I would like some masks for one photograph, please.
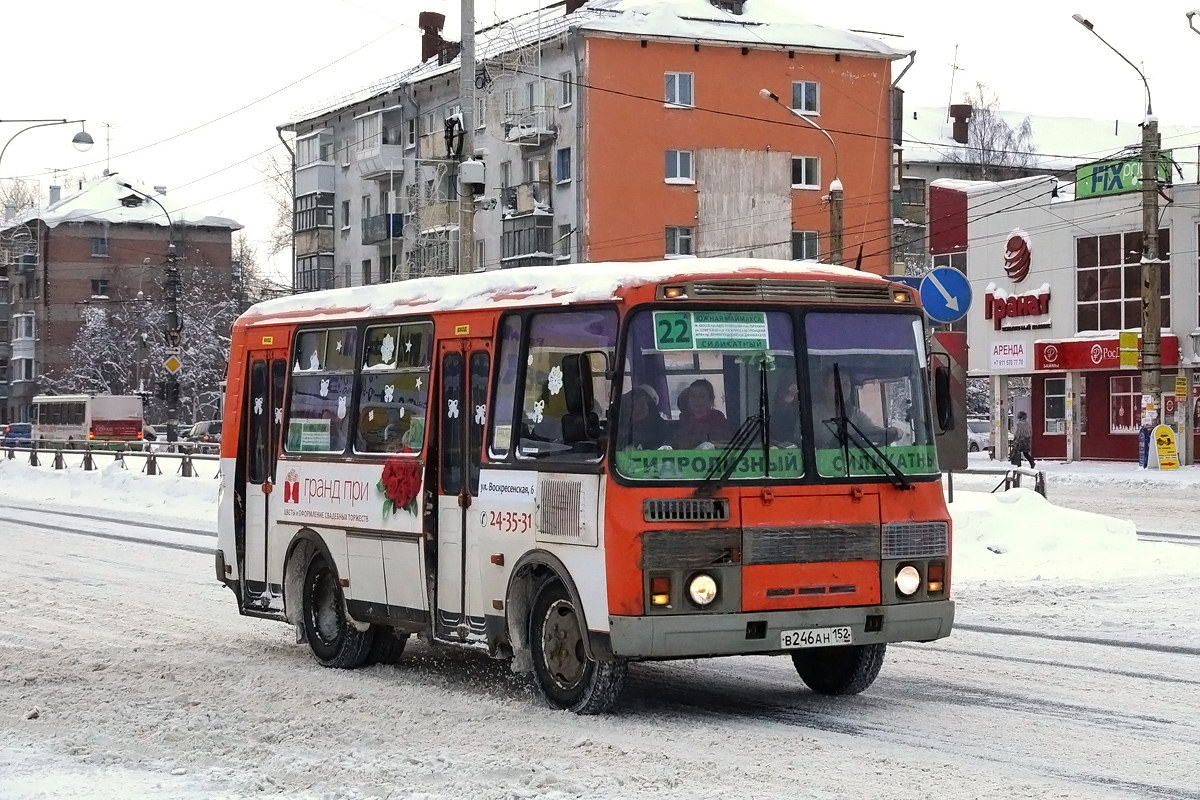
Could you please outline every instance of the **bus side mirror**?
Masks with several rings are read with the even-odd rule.
[[[953,429],[954,423],[951,390],[951,374],[949,366],[937,366],[934,372],[934,397],[937,420],[940,429],[944,431]]]

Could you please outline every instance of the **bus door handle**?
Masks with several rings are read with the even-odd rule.
[[[460,508],[466,509],[470,507],[472,498],[470,493],[463,487],[458,496],[458,499]]]
[[[268,479],[263,482],[262,486],[262,490],[263,494],[270,495],[273,491],[273,485],[272,481]]]

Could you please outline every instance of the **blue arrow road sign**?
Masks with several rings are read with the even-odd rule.
[[[938,267],[929,272],[921,281],[919,293],[926,314],[934,321],[944,323],[952,323],[964,317],[970,305],[972,294],[969,282],[963,273],[951,267]]]

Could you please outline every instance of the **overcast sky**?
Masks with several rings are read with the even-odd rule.
[[[408,68],[419,58],[418,12],[431,9],[447,15],[446,38],[458,38],[460,0],[269,0],[216,0],[183,4],[146,0],[59,0],[49,3],[6,3],[4,11],[4,87],[0,92],[0,118],[84,118],[97,145],[82,155],[68,144],[75,128],[64,126],[29,131],[14,141],[0,162],[0,179],[18,176],[37,179],[44,194],[58,168],[65,174],[98,174],[106,167],[106,134],[111,134],[111,169],[149,185],[164,184],[175,199],[241,221],[253,239],[262,240],[271,215],[258,166],[262,154],[280,146],[274,130],[297,110]],[[772,0],[777,3],[795,2],[800,15],[813,23],[899,35],[882,37],[895,48],[917,50],[916,64],[902,79],[908,107],[946,105],[953,72],[955,102],[978,81],[987,83],[1005,109],[1043,115],[1138,121],[1144,109],[1141,83],[1133,69],[1070,18],[1076,12],[1090,19],[1099,33],[1147,73],[1157,114],[1163,123],[1200,124],[1196,77],[1200,59],[1200,36],[1188,30],[1185,12],[1199,1],[1015,0],[973,8],[959,0],[855,0],[827,6],[798,0]],[[478,27],[538,6],[538,0],[475,0]],[[0,148],[23,125],[0,123]]]

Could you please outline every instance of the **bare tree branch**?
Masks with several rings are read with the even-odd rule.
[[[1035,162],[1036,151],[1030,118],[1026,117],[1019,126],[1012,127],[1001,117],[999,100],[984,83],[977,83],[973,92],[964,94],[964,102],[972,106],[968,130],[968,141],[966,145],[956,149],[949,154],[950,161],[976,168],[981,179],[996,180],[1018,177]]]

